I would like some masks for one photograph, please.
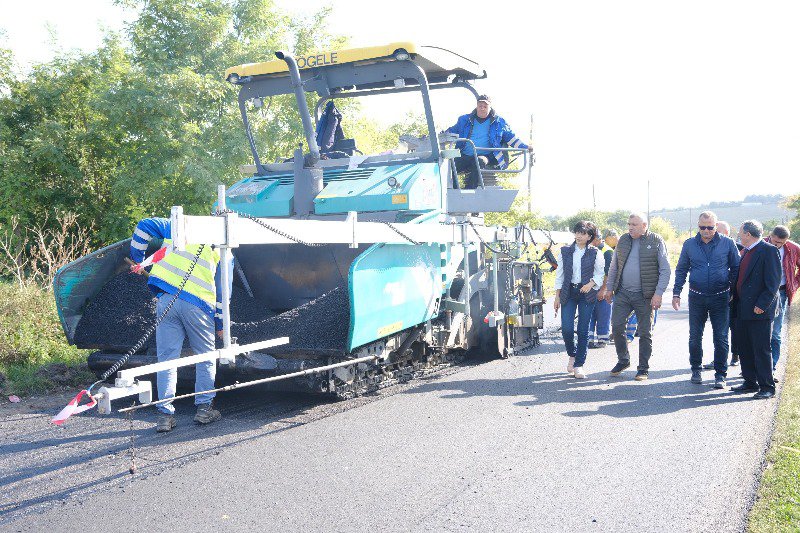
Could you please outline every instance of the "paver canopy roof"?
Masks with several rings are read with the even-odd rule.
[[[423,70],[430,83],[446,81],[450,76],[457,76],[463,80],[471,80],[486,77],[485,71],[475,62],[446,49],[430,46],[419,46],[410,42],[395,42],[384,45],[313,53],[295,58],[300,71],[313,70],[321,72],[349,68],[357,78],[357,68],[378,63],[394,63],[405,60],[413,61]],[[288,69],[284,60],[277,59],[264,62],[243,64],[226,69],[225,79],[232,82],[288,76]],[[353,79],[351,85],[358,86],[358,79]],[[386,86],[390,85],[394,82],[388,79]]]

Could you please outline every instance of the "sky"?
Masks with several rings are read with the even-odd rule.
[[[619,1],[438,2],[407,0],[403,3],[357,0],[336,0],[329,22],[333,32],[349,36],[353,47],[400,41],[445,47],[480,62],[489,78],[476,83],[478,90],[490,94],[496,111],[507,120],[520,138],[529,139],[532,115],[536,163],[533,170],[534,207],[548,214],[568,214],[584,208],[646,210],[649,180],[651,209],[743,199],[748,194],[800,193],[800,70],[796,66],[800,43],[800,1]],[[72,2],[32,0],[23,4],[0,0],[6,41],[23,67],[35,61],[47,61],[57,49],[92,49],[100,43],[101,28],[121,29],[127,14],[108,0],[81,0],[79,11]],[[475,106],[470,94],[462,90],[434,91],[433,104],[437,128],[444,129]],[[401,119],[408,110],[421,111],[418,96],[379,96],[365,100],[365,111],[384,123]],[[332,2],[319,0],[277,1],[287,12],[306,15]]]

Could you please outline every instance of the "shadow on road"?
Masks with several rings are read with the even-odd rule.
[[[676,412],[682,410],[751,400],[751,395],[739,395],[726,390],[714,390],[709,382],[699,385],[672,379],[676,376],[688,376],[688,371],[681,369],[651,371],[649,381],[637,382],[632,380],[632,372],[617,378],[609,377],[607,370],[589,374],[585,380],[577,380],[564,373],[553,373],[510,379],[469,380],[428,383],[405,392],[405,394],[415,394],[439,392],[442,398],[455,399],[478,396],[511,396],[521,398],[513,405],[525,407],[553,404],[575,405],[576,409],[562,412],[563,416],[576,417],[603,415],[621,418],[649,416]]]

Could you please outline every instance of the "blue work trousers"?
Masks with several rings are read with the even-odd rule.
[[[787,306],[787,296],[785,288],[779,290],[778,313],[773,321],[771,343],[771,347],[773,366],[774,371],[780,356],[782,328]]]
[[[195,305],[178,298],[168,313],[156,329],[157,355],[159,362],[172,360],[180,357],[184,339],[188,338],[189,344],[194,354],[206,353],[215,350],[214,319]],[[196,373],[195,392],[213,389],[215,381],[216,361],[206,361],[195,365]],[[171,369],[157,373],[157,382],[159,399],[174,398],[177,382],[177,369]],[[162,292],[157,301],[157,316],[161,317],[169,302],[173,299],[173,295]],[[195,395],[195,405],[209,404],[214,397],[215,393]],[[157,405],[160,412],[173,415],[175,410],[171,402]]]
[[[587,301],[586,294],[580,293],[580,289],[569,285],[569,294],[561,303],[562,335],[568,355],[576,358],[574,367],[582,367],[585,362],[588,349],[589,323],[596,301],[594,297],[591,302]],[[575,343],[575,331],[577,331],[577,347]],[[576,330],[575,321],[576,313],[578,317]]]
[[[589,326],[590,336],[590,340],[594,340],[604,342],[608,342],[610,333],[611,323],[611,303],[606,302],[604,298],[595,304]]]
[[[729,344],[728,340],[730,291],[714,295],[703,295],[689,290],[688,300],[689,310],[689,349],[691,370],[702,370],[703,351],[702,342],[706,322],[710,319],[713,335],[715,377],[727,377]]]

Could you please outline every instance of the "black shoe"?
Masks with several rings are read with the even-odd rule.
[[[713,360],[712,362],[705,364],[701,367],[704,369],[714,369],[715,367]]]
[[[716,377],[715,379],[714,388],[717,389],[725,389],[726,387],[726,381],[724,377]]]
[[[641,381],[648,380],[649,378],[649,374],[647,370],[641,370],[639,371],[638,371],[634,379],[637,381]]]
[[[693,383],[698,384],[702,384],[703,380],[702,378],[701,371],[699,370],[692,370],[692,374],[690,380]]]
[[[222,417],[219,411],[213,409],[212,403],[198,405],[194,421],[196,423],[205,425],[220,420]]]
[[[594,349],[599,347],[598,346],[596,342],[594,341],[590,341],[588,344],[588,348],[590,349]]]
[[[738,366],[739,364],[740,359],[738,355],[732,355],[730,363],[729,367],[730,366]]]
[[[741,393],[758,392],[758,387],[756,386],[745,384],[737,386],[730,389],[732,392]]]
[[[630,363],[628,362],[618,362],[613,368],[610,372],[611,376],[617,376],[621,374],[624,370],[630,367]]]
[[[753,397],[753,399],[769,399],[774,397],[776,393],[769,391],[765,391],[764,390],[757,392]]]

